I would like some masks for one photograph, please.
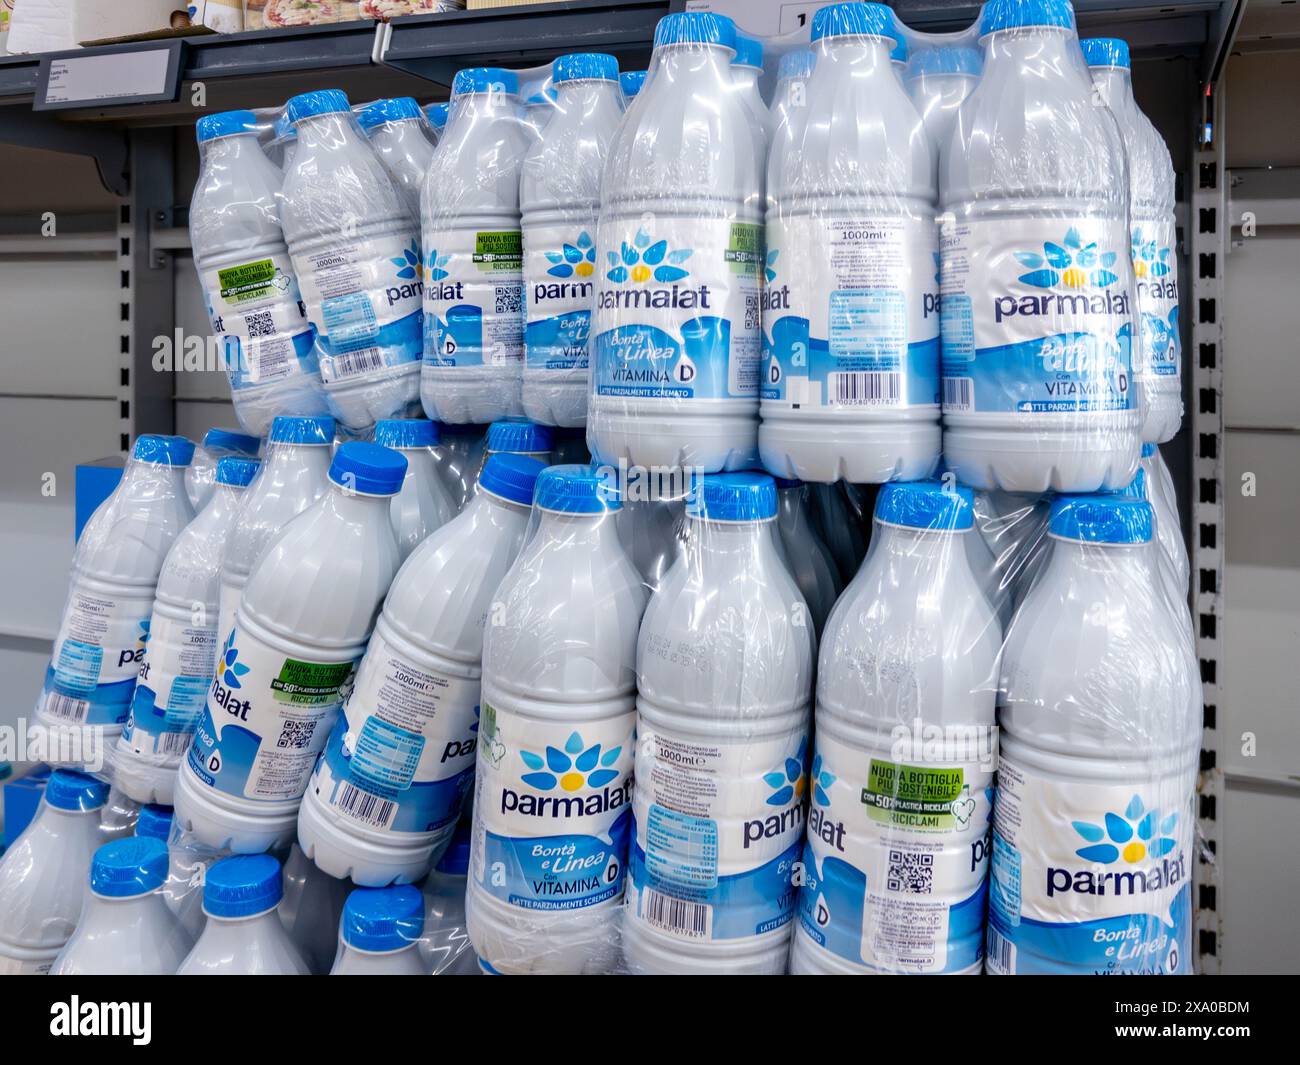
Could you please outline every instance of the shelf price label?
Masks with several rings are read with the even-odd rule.
[[[180,81],[183,41],[111,46],[41,57],[34,110],[53,110],[92,106],[109,106],[136,103],[174,101],[177,97]]]

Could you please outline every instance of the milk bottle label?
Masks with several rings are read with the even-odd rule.
[[[575,910],[618,899],[623,891],[631,822],[631,801],[636,715],[634,710],[574,728],[572,724],[552,724],[519,714],[501,704],[483,704],[474,813],[473,877],[494,897],[520,909],[540,911]]]
[[[425,833],[452,823],[459,817],[465,797],[472,785],[478,734],[479,682],[416,663],[377,633],[371,640],[358,672],[354,689],[316,767],[311,785],[318,796],[341,814],[362,825],[396,833]]]
[[[528,229],[524,243],[524,284],[527,306],[527,322],[525,336],[527,367],[534,370],[561,370],[584,369],[588,367],[588,345],[595,280],[596,246],[589,229],[564,226],[542,226]]]
[[[314,377],[319,371],[314,336],[287,253],[278,254],[226,267],[203,270],[201,278],[214,334],[223,340],[226,367],[233,390],[249,388],[301,374]]]
[[[710,399],[752,399],[757,396],[760,319],[760,267],[763,260],[763,226],[718,219],[700,219],[689,224],[619,219],[601,222],[598,240],[598,286],[593,328],[595,334],[593,384],[597,396],[675,400]]]
[[[354,377],[419,362],[421,351],[421,305],[424,291],[423,262],[418,236],[395,234],[341,243],[320,251],[294,255],[294,263],[306,305],[321,347],[320,372],[325,384],[340,383]]]
[[[982,953],[992,794],[992,766],[971,762],[908,764],[865,753],[824,732],[818,734],[812,770],[805,882],[800,895],[800,921],[803,931],[825,949],[853,963],[887,971],[926,973],[958,972],[978,964]]]
[[[262,801],[283,801],[301,798],[357,666],[355,660],[304,660],[263,645],[235,626],[224,644],[187,760],[190,770],[207,785],[234,796]]]
[[[939,405],[939,318],[937,233],[931,217],[839,215],[830,217],[798,216],[768,223],[764,297],[764,364],[760,394],[764,403],[799,410],[826,408],[867,410]]]
[[[425,234],[427,284],[424,295],[424,360],[433,367],[516,366],[522,362],[524,349],[523,266],[522,234],[519,230],[492,231],[469,229],[443,230],[429,229]]]
[[[948,217],[941,227],[943,408],[946,413],[1067,413],[1131,410],[1138,406],[1133,387],[1133,335],[1132,280],[1126,227],[1120,222],[1097,219],[1049,219],[1006,221],[958,221]]]
[[[1132,231],[1133,264],[1137,283],[1137,300],[1140,317],[1147,372],[1159,377],[1176,377],[1180,374],[1181,358],[1176,258],[1173,251],[1176,238],[1173,221],[1169,219],[1144,226],[1135,226]]]
[[[999,973],[1185,974],[1191,972],[1192,778],[1176,775],[1129,784],[1093,784],[1052,780],[1004,757],[999,766],[989,898],[988,970]]]
[[[135,754],[182,756],[188,748],[191,736],[202,712],[213,676],[217,628],[192,625],[154,613],[145,658],[141,664],[130,715],[122,740]]]
[[[793,873],[803,843],[808,739],[802,730],[745,742],[712,742],[658,728],[648,733],[642,721],[637,764],[636,835],[633,846],[629,913],[658,931],[684,940],[706,942],[755,936],[780,928],[793,918],[795,904]]]
[[[48,717],[65,724],[118,725],[126,720],[149,633],[152,602],[150,595],[132,597],[100,593],[74,588],[69,599],[54,646],[38,710]]]

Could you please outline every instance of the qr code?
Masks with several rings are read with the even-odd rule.
[[[889,866],[887,878],[887,886],[890,891],[914,894],[930,894],[932,890],[933,872],[933,855],[929,853],[915,853],[891,849],[889,853]]]
[[[744,326],[746,330],[758,330],[761,325],[761,306],[759,296],[755,294],[746,294]]]
[[[277,742],[277,748],[304,749],[309,747],[317,725],[317,721],[307,721],[303,722],[290,720],[284,722],[281,734]]]
[[[522,312],[522,285],[498,285],[495,290],[495,314],[516,314]]]
[[[245,314],[244,318],[249,338],[257,338],[274,336],[276,331],[273,313],[267,310]]]

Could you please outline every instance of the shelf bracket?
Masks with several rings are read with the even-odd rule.
[[[129,146],[127,136],[121,128],[106,124],[62,121],[46,113],[30,112],[8,107],[0,124],[0,142],[26,147],[87,156],[94,160],[100,180],[105,189],[115,196],[124,197],[129,194]]]

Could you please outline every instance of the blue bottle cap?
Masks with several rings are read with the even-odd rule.
[[[1120,38],[1088,38],[1080,41],[1088,67],[1114,67],[1127,70],[1131,68],[1130,51],[1128,43]]]
[[[200,117],[196,124],[196,138],[199,145],[223,137],[257,132],[257,119],[254,113],[248,110],[235,110]]]
[[[804,483],[799,479],[795,478],[773,477],[779,491],[780,490],[802,487]]]
[[[1153,443],[1144,443],[1141,448],[1141,458],[1146,459],[1155,456],[1157,452],[1157,445]]]
[[[260,460],[226,456],[219,459],[217,464],[215,478],[217,484],[239,487],[247,487],[255,477],[261,465]]]
[[[136,823],[135,832],[136,837],[144,837],[158,839],[166,842],[170,835],[174,817],[173,807],[161,804],[147,804],[142,806]]]
[[[619,78],[620,85],[625,96],[630,98],[638,95],[643,86],[647,72],[643,71],[625,71],[620,73]]]
[[[424,902],[422,892],[411,884],[381,888],[357,888],[350,893],[344,905],[340,928],[344,942],[354,949],[371,952],[390,952],[411,946],[417,942],[423,931],[424,919]]]
[[[981,37],[998,31],[1028,27],[1055,27],[1073,29],[1075,24],[1073,8],[1069,0],[987,0],[983,10],[979,32]]]
[[[168,872],[168,851],[166,845],[158,838],[133,836],[112,841],[101,846],[94,852],[90,872],[90,887],[95,894],[107,898],[129,898],[151,893],[159,888],[166,880]]]
[[[414,99],[410,97],[382,99],[365,106],[357,114],[358,121],[364,131],[368,131],[382,124],[406,120],[418,120],[421,116],[420,108]]]
[[[282,874],[279,862],[269,854],[237,855],[219,860],[207,870],[204,879],[202,907],[205,913],[218,918],[242,918],[267,912],[278,905],[283,895]]]
[[[910,58],[907,76],[913,78],[928,75],[938,75],[953,74],[977,76],[982,72],[982,55],[978,49],[953,47],[935,47],[916,52]]]
[[[615,480],[590,465],[571,464],[550,466],[544,470],[537,481],[535,504],[538,508],[552,512],[594,515],[621,510],[622,503]]]
[[[132,453],[133,459],[152,464],[181,467],[187,466],[193,461],[194,443],[181,436],[148,434],[137,438]]]
[[[269,436],[269,442],[306,445],[332,445],[335,432],[335,423],[333,418],[328,416],[278,416],[273,420]]]
[[[260,448],[260,438],[237,430],[213,428],[207,431],[203,438],[203,447],[210,451],[222,450],[253,457],[257,456]]]
[[[424,448],[437,446],[440,441],[439,425],[426,418],[409,418],[407,419],[382,419],[375,425],[374,442],[389,448]]]
[[[777,511],[777,492],[775,480],[767,473],[751,472],[706,474],[694,480],[687,498],[686,512],[689,517],[700,520],[737,523],[761,521],[775,518]]]
[[[793,78],[806,78],[811,76],[815,63],[815,55],[811,50],[802,49],[790,52],[781,57],[778,68],[778,79]]]
[[[820,8],[814,13],[811,36],[813,42],[829,38],[847,36],[862,36],[883,37],[895,43],[898,39],[892,11],[882,4],[858,2],[839,3]]]
[[[44,793],[45,800],[51,806],[60,810],[87,812],[101,808],[106,802],[110,788],[108,783],[76,770],[58,769],[50,773]]]
[[[721,46],[735,51],[737,31],[734,21],[727,16],[709,12],[680,12],[664,16],[657,24],[654,39],[654,48],[683,44],[697,44]]]
[[[881,524],[939,531],[964,531],[973,526],[973,493],[970,488],[959,485],[947,485],[938,479],[913,482],[890,482],[883,485],[877,497],[874,514]]]
[[[494,453],[532,454],[551,452],[553,444],[553,433],[550,427],[526,421],[507,420],[492,423],[489,427],[487,438],[487,452]]]
[[[736,45],[736,53],[730,65],[763,69],[764,45],[758,40],[738,32],[735,37]]]
[[[452,876],[464,876],[468,875],[471,840],[471,830],[468,824],[458,824],[449,846],[437,863],[436,871]]]
[[[464,68],[457,72],[453,80],[452,95],[495,92],[517,95],[519,90],[517,74],[513,71],[501,68],[486,67]]]
[[[486,492],[518,505],[532,506],[537,481],[547,464],[532,456],[503,453],[489,455],[478,479],[478,486]]]
[[[601,53],[575,53],[557,57],[552,64],[552,81],[556,84],[569,81],[584,80],[602,80],[617,81],[619,77],[618,61],[614,56]]]
[[[395,450],[375,443],[353,441],[342,444],[335,453],[328,472],[328,477],[332,483],[350,493],[373,496],[390,496],[400,492],[407,469],[407,459]]]
[[[350,113],[350,103],[345,93],[338,89],[324,89],[294,96],[285,104],[285,112],[290,122],[296,124],[305,119],[321,115],[339,113]]]
[[[1149,502],[1119,494],[1095,494],[1091,495],[1059,495],[1054,498],[1050,508],[1049,533],[1053,538],[1086,543],[1128,545],[1150,542],[1153,528],[1153,512]]]
[[[901,36],[895,36],[893,39],[895,43],[891,53],[891,62],[901,64],[906,64],[908,57],[908,50],[906,42]]]
[[[444,129],[447,123],[449,111],[449,104],[445,102],[428,105],[425,109],[426,118],[435,129],[440,130]]]

